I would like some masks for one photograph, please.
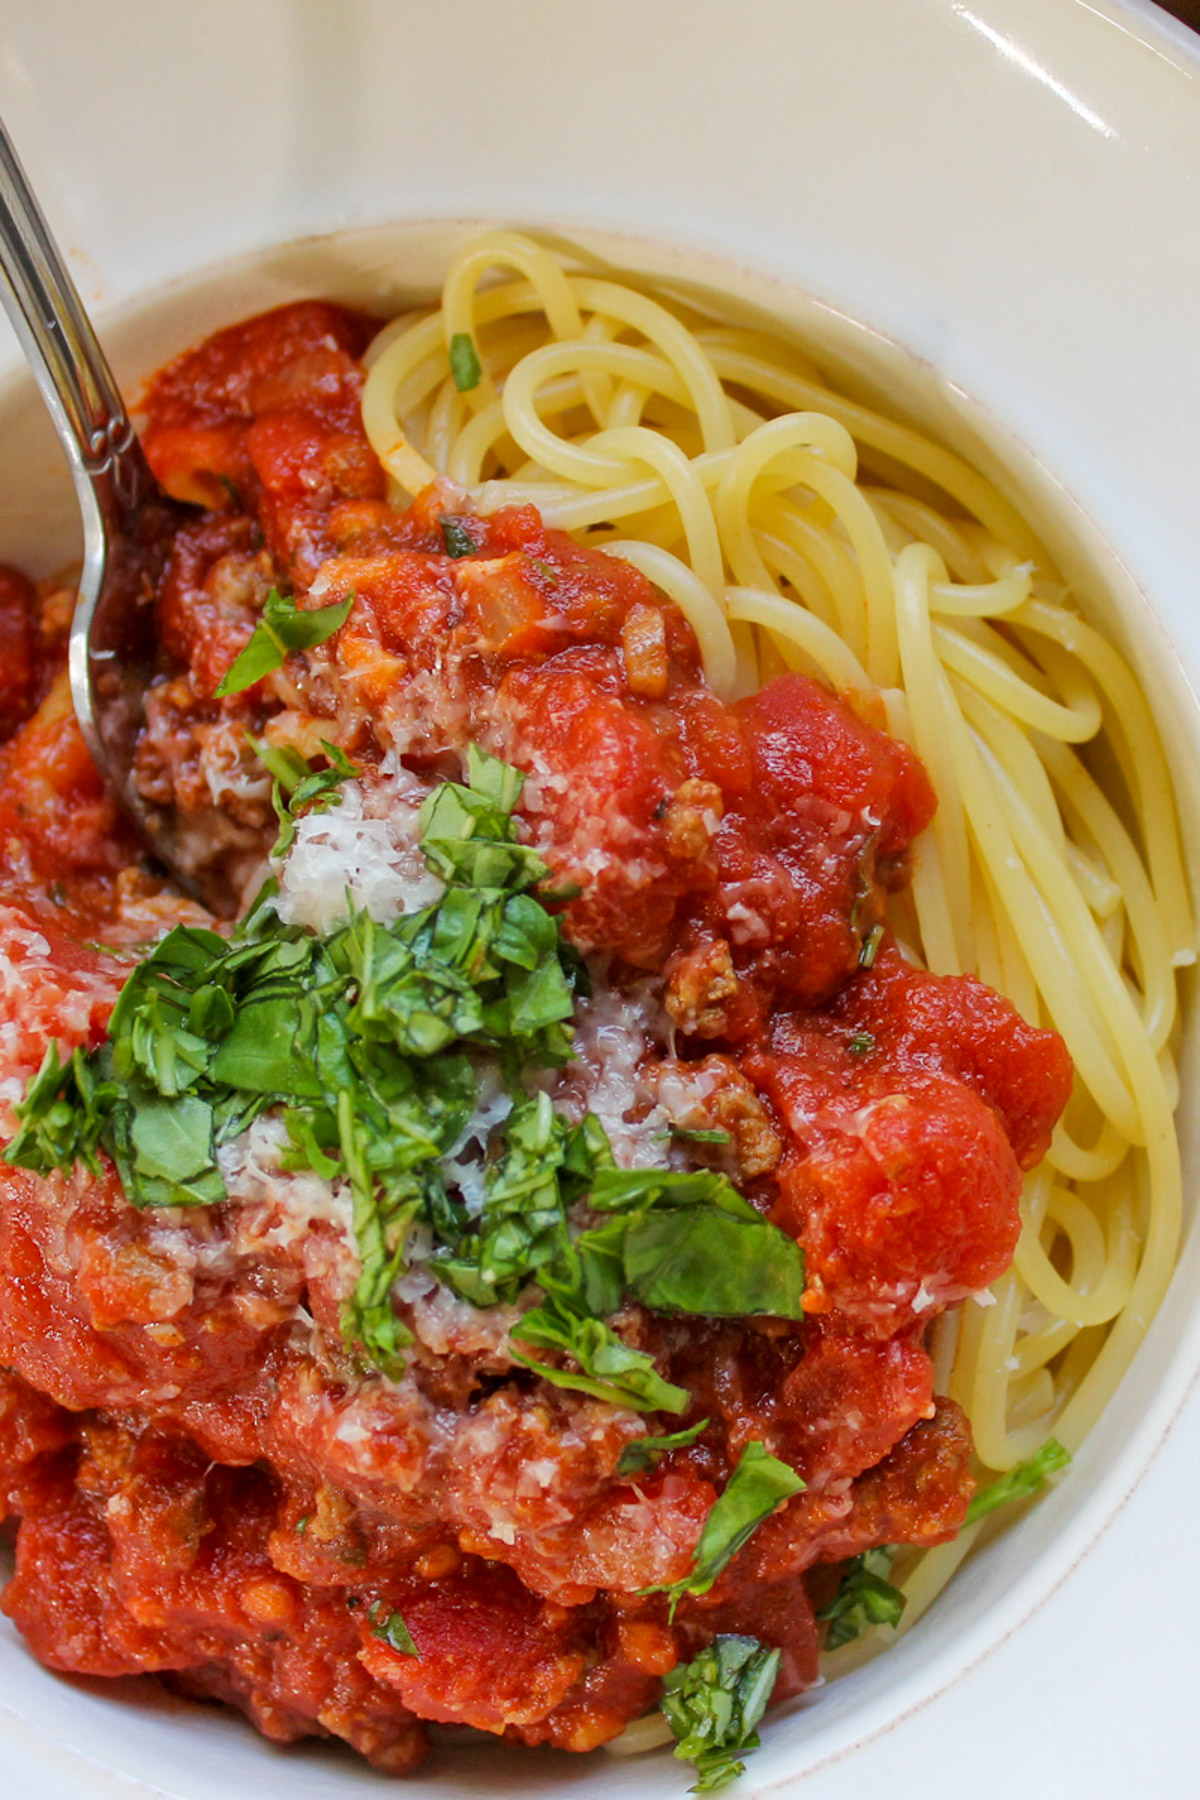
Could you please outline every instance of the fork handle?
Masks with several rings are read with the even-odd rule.
[[[104,508],[104,490],[110,483],[119,498],[134,505],[145,489],[148,474],[136,435],[111,369],[101,349],[70,274],[52,236],[4,125],[0,120],[0,271],[4,276],[0,297],[32,369],[72,465],[81,498],[88,489]]]

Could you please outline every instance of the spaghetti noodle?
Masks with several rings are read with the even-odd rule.
[[[1195,933],[1164,758],[1146,700],[1118,651],[1079,614],[1044,548],[1001,492],[946,448],[836,392],[790,342],[712,318],[668,294],[575,267],[528,237],[501,230],[472,241],[452,261],[438,308],[394,320],[370,347],[362,419],[395,488],[414,495],[439,477],[466,488],[480,513],[530,501],[546,521],[633,564],[681,609],[695,632],[711,688],[730,700],[784,669],[812,673],[921,754],[939,796],[935,821],[918,846],[912,888],[894,899],[891,922],[909,957],[939,974],[974,973],[1011,999],[1027,1019],[1061,1032],[1076,1066],[1075,1092],[1044,1163],[1025,1180],[1022,1233],[1012,1268],[990,1290],[939,1320],[932,1340],[940,1387],[967,1409],[985,1469],[1010,1470],[1051,1433],[1072,1449],[1085,1437],[1127,1367],[1170,1280],[1180,1228],[1180,1167],[1174,1124],[1178,968],[1195,960]],[[908,1567],[904,1628],[913,1624],[973,1544],[978,1525]]]

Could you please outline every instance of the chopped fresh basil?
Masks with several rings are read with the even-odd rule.
[[[865,1630],[874,1625],[898,1625],[906,1604],[906,1596],[886,1579],[891,1570],[894,1554],[893,1548],[882,1546],[862,1553],[849,1561],[835,1597],[816,1614],[817,1619],[828,1624],[824,1648],[829,1651],[837,1649],[862,1635]]]
[[[805,1267],[799,1246],[747,1204],[724,1176],[702,1171],[617,1171],[605,1136],[594,1118],[570,1131],[543,1096],[513,1111],[504,1153],[488,1172],[484,1207],[476,1232],[447,1240],[435,1259],[439,1274],[462,1297],[479,1306],[516,1299],[522,1285],[535,1274],[558,1305],[582,1319],[602,1317],[616,1310],[626,1294],[656,1311],[730,1317],[761,1315],[800,1319]],[[617,1216],[572,1238],[568,1232],[567,1209],[586,1191],[593,1210]]]
[[[94,1173],[99,1172],[98,1155],[105,1117],[97,1091],[101,1084],[94,1080],[92,1067],[85,1053],[77,1049],[63,1065],[55,1040],[50,1040],[39,1069],[27,1085],[24,1097],[13,1106],[20,1127],[5,1152],[6,1161],[43,1174],[81,1162]]]
[[[717,1792],[745,1770],[741,1757],[760,1745],[756,1727],[768,1705],[777,1677],[782,1652],[765,1646],[751,1636],[720,1635],[691,1662],[678,1665],[664,1677],[661,1709],[676,1739],[675,1756],[695,1764],[699,1779],[690,1791],[703,1794]]]
[[[469,333],[456,333],[451,336],[448,352],[451,373],[458,392],[469,392],[478,386],[482,375],[482,369],[474,341]]]
[[[343,1335],[352,1343],[361,1344],[385,1373],[398,1375],[403,1369],[402,1348],[412,1342],[412,1334],[396,1315],[392,1302],[392,1288],[402,1269],[406,1235],[420,1208],[421,1192],[416,1182],[402,1184],[398,1205],[390,1193],[382,1205],[377,1194],[367,1129],[356,1116],[349,1090],[338,1094],[336,1118],[343,1163],[349,1177],[353,1202],[353,1227],[360,1258],[360,1274],[342,1319]]]
[[[780,1504],[805,1489],[806,1484],[790,1466],[770,1454],[759,1440],[748,1442],[725,1488],[710,1511],[697,1546],[689,1575],[669,1586],[642,1590],[648,1592],[664,1591],[670,1595],[672,1616],[679,1600],[686,1595],[701,1596],[709,1592],[730,1561]]]
[[[885,926],[881,923],[876,923],[862,941],[858,962],[860,969],[869,969],[873,966],[885,934]]]
[[[623,1170],[611,1166],[597,1170],[588,1199],[594,1211],[618,1215],[612,1226],[601,1227],[610,1253],[620,1255],[625,1290],[651,1309],[714,1316],[767,1316],[801,1319],[804,1284],[804,1257],[796,1242],[762,1216],[738,1193],[726,1176],[715,1171]],[[576,1246],[585,1255],[593,1234],[585,1233]]]
[[[975,1494],[969,1505],[965,1523],[973,1525],[999,1507],[1029,1498],[1041,1488],[1049,1476],[1067,1467],[1071,1460],[1069,1452],[1054,1438],[1049,1438],[1033,1456],[1021,1463]]]
[[[399,1611],[393,1610],[384,1614],[382,1603],[375,1600],[367,1610],[371,1633],[395,1651],[420,1660],[420,1654],[403,1617]]]
[[[624,1446],[619,1456],[616,1468],[617,1475],[624,1478],[643,1473],[654,1467],[661,1456],[694,1443],[711,1422],[706,1417],[693,1425],[664,1436],[645,1436],[632,1440]]]
[[[531,1275],[556,1254],[565,1237],[566,1219],[560,1177],[567,1153],[569,1130],[564,1120],[553,1111],[547,1094],[516,1108],[510,1116],[503,1151],[487,1170],[484,1207],[475,1235],[460,1234],[455,1250],[439,1252],[435,1266],[439,1275],[457,1294],[482,1308],[500,1301],[512,1302]]]
[[[447,555],[454,559],[461,559],[475,554],[477,549],[476,544],[464,521],[453,516],[442,516],[439,523]]]
[[[671,1123],[667,1136],[678,1141],[720,1146],[725,1146],[731,1143],[731,1134],[725,1129],[695,1129]]]
[[[630,1219],[623,1240],[624,1283],[629,1294],[653,1310],[721,1317],[765,1316],[798,1320],[803,1317],[804,1263],[800,1247],[777,1227],[759,1216],[744,1222],[713,1206],[651,1211]]]
[[[580,1373],[553,1367],[514,1348],[514,1358],[556,1386],[584,1392],[615,1405],[641,1411],[664,1411],[677,1414],[685,1410],[692,1398],[686,1390],[660,1377],[649,1354],[626,1346],[604,1320],[577,1315],[552,1300],[525,1314],[510,1335],[512,1340],[565,1353],[579,1365]]]
[[[708,1169],[685,1171],[651,1168],[626,1170],[612,1167],[598,1174],[590,1196],[594,1210],[606,1212],[632,1212],[646,1206],[687,1207],[698,1204],[711,1206],[745,1220],[755,1220],[761,1217],[741,1195],[725,1175]]]
[[[349,1182],[361,1272],[343,1317],[347,1339],[376,1367],[398,1374],[407,1335],[390,1298],[416,1220],[431,1222],[442,1242],[464,1227],[444,1189],[441,1166],[474,1109],[476,1077],[463,1046],[489,1051],[515,1070],[566,1059],[575,965],[554,921],[524,889],[541,871],[512,840],[511,812],[522,778],[502,763],[476,754],[471,760],[472,789],[456,789],[454,817],[469,821],[478,847],[487,833],[509,859],[495,888],[470,886],[436,834],[451,809],[429,809],[436,855],[453,881],[440,902],[385,927],[359,913],[323,937],[283,924],[271,904],[270,884],[231,939],[196,927],[177,927],[129,974],[112,1014],[106,1043],[63,1064],[52,1045],[18,1109],[20,1127],[5,1160],[43,1172],[81,1160],[96,1171],[101,1150],[114,1159],[129,1201],[138,1206],[209,1204],[227,1199],[217,1153],[268,1107],[284,1107],[289,1139],[285,1165]],[[563,1182],[572,1201],[594,1166],[595,1128],[571,1134],[544,1101],[519,1114],[508,1147],[490,1178],[494,1204],[487,1249],[505,1280],[536,1266],[564,1214],[558,1188],[543,1222],[529,1212],[537,1183]],[[302,794],[319,803],[351,768],[329,749],[332,766],[316,775],[288,755],[273,756],[273,773],[293,810]],[[521,1136],[527,1116],[556,1147],[550,1174],[538,1168],[539,1148]],[[505,1258],[503,1232],[522,1241]]]
[[[328,760],[326,768],[316,770],[293,748],[276,748],[247,734],[250,745],[273,778],[272,802],[279,822],[279,832],[271,853],[277,859],[284,857],[294,841],[297,818],[307,812],[324,810],[340,801],[339,786],[348,779],[356,778],[361,772],[340,748],[322,739],[321,748]]]
[[[282,667],[288,655],[320,645],[329,639],[346,621],[354,602],[354,594],[323,607],[301,610],[293,598],[272,589],[267,596],[262,613],[251,637],[229,668],[215,692],[215,697],[220,698],[244,691],[268,674]]]
[[[850,1053],[856,1056],[864,1055],[874,1048],[876,1040],[873,1034],[866,1030],[859,1030],[854,1033],[847,1046]]]
[[[451,781],[438,784],[423,803],[420,815],[422,849],[432,870],[448,882],[518,893],[535,885],[550,871],[534,851],[520,843],[511,816],[525,782],[524,774],[473,746],[468,747],[468,787]]]

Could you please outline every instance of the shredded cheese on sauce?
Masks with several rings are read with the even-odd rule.
[[[347,781],[340,790],[340,803],[306,813],[297,822],[294,842],[279,871],[280,892],[275,907],[285,924],[305,926],[321,935],[346,918],[349,906],[368,912],[381,925],[436,902],[445,891],[443,883],[429,870],[418,846],[417,817],[426,788],[401,768],[377,782]]]

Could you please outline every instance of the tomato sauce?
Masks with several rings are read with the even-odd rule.
[[[700,1437],[634,1477],[616,1473],[621,1450],[644,1432],[638,1415],[540,1381],[505,1353],[505,1319],[409,1294],[417,1340],[402,1384],[363,1374],[339,1350],[339,1311],[354,1250],[328,1215],[286,1231],[269,1204],[136,1212],[112,1171],[0,1180],[0,1508],[20,1523],[5,1610],[50,1667],[96,1676],[149,1672],[244,1709],[270,1738],[335,1735],[395,1774],[422,1760],[427,1719],[581,1751],[605,1742],[655,1703],[663,1675],[723,1631],[747,1632],[783,1651],[777,1698],[813,1682],[831,1565],[879,1543],[933,1544],[955,1535],[973,1490],[967,1420],[933,1390],[929,1322],[1005,1270],[1017,1241],[1019,1177],[1043,1155],[1072,1079],[1063,1045],[976,981],[925,975],[878,929],[936,801],[916,756],[811,680],[788,674],[729,707],[707,690],[688,623],[636,570],[545,526],[530,506],[478,518],[446,483],[396,512],[358,419],[366,319],[306,302],[220,332],[156,378],[146,395],[146,452],[167,490],[196,509],[179,530],[157,601],[163,672],[149,695],[137,775],[146,794],[177,809],[232,883],[261,862],[274,830],[268,784],[246,745],[246,729],[312,756],[330,738],[370,773],[390,756],[426,779],[451,772],[472,740],[526,771],[521,830],[550,864],[568,937],[630,991],[652,976],[675,1038],[654,1076],[706,1075],[709,1125],[729,1137],[710,1157],[806,1251],[805,1322],[667,1317],[626,1306],[619,1333],[689,1391]],[[55,1037],[64,1051],[98,1043],[136,945],[197,914],[144,868],[82,746],[61,673],[62,591],[0,577],[0,952],[0,1099],[9,1107]],[[641,1592],[686,1576],[704,1521],[746,1444],[757,1441],[800,1473],[806,1488],[767,1521],[703,1598]],[[274,586],[316,607],[354,594],[349,620],[327,645],[229,700],[213,696]],[[378,1629],[395,1611],[420,1649],[414,1659]]]

